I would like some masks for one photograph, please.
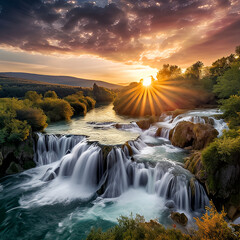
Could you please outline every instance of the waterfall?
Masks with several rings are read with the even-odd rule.
[[[39,133],[38,134],[38,140],[36,146],[34,159],[37,165],[46,165],[61,159],[68,152],[70,152],[75,145],[85,139],[85,137],[83,136],[71,135],[47,135]]]
[[[160,159],[155,166],[148,163],[138,162],[132,161],[126,148],[112,147],[104,160],[102,148],[96,143],[88,143],[82,138],[77,138],[73,136],[66,138],[61,137],[40,135],[37,146],[41,149],[37,149],[37,156],[41,152],[50,158],[54,154],[57,156],[62,156],[57,166],[51,167],[45,173],[41,180],[46,181],[54,181],[58,178],[58,182],[65,181],[70,181],[72,185],[76,185],[92,194],[98,194],[103,198],[116,198],[131,188],[142,188],[149,194],[155,194],[163,198],[167,201],[169,200],[173,201],[176,208],[182,210],[188,211],[200,209],[204,209],[205,205],[208,205],[208,198],[202,186],[196,181],[194,181],[194,195],[190,186],[190,177],[186,174],[186,170],[172,162]],[[139,153],[140,149],[146,146],[140,138],[135,141],[128,141],[134,153]],[[41,162],[42,164],[50,162],[50,159]],[[37,158],[42,160],[45,158]],[[75,146],[71,146],[75,143]]]

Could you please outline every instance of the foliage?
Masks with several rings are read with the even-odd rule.
[[[223,193],[228,191],[229,188],[233,192],[239,192],[237,180],[232,176],[225,176],[225,182],[230,178],[229,183],[223,186],[222,182],[223,180],[220,172],[225,170],[229,166],[236,166],[240,164],[239,160],[240,158],[240,136],[239,131],[231,130],[231,132],[225,132],[221,138],[215,139],[215,141],[211,143],[208,147],[203,150],[202,155],[202,160],[205,167],[207,171],[208,177],[208,182],[209,190],[216,193],[219,191]]]
[[[73,111],[72,108],[68,102],[62,99],[58,99],[46,98],[44,100],[40,102],[38,106],[42,109],[47,116],[49,121],[52,122],[63,120],[70,120],[72,115],[73,115]]]
[[[211,203],[211,207],[206,207],[206,213],[199,219],[200,218],[195,218],[197,226],[198,226],[198,231],[196,231],[195,236],[196,239],[207,240],[211,239],[216,240],[227,240],[225,239],[232,240],[239,239],[240,235],[240,232],[234,232],[232,228],[231,229],[225,219],[226,214],[223,209],[219,214],[217,211],[212,202]]]
[[[200,61],[198,61],[188,68],[186,70],[185,74],[186,78],[191,79],[193,81],[199,81],[199,80],[201,76],[201,72],[203,67],[203,63]]]
[[[37,93],[36,91],[29,91],[25,93],[25,99],[27,99],[34,103],[37,103],[41,101],[42,97],[42,95]]]
[[[77,115],[85,115],[87,111],[95,107],[95,100],[90,97],[85,97],[82,92],[77,92],[77,93],[70,95],[64,98],[66,101],[70,103],[70,104],[74,110],[74,114]]]
[[[223,117],[229,122],[229,126],[230,128],[234,128],[240,126],[240,96],[234,95],[232,96],[229,97],[231,98],[222,101],[222,105],[221,108],[224,112]]]
[[[172,240],[191,239],[190,236],[186,235],[182,233],[178,230],[172,229],[166,229],[160,224],[156,221],[152,220],[149,222],[145,222],[145,218],[137,214],[135,220],[132,216],[128,217],[130,218],[121,216],[118,220],[118,225],[110,229],[106,232],[103,232],[99,229],[92,229],[88,236],[87,235],[87,240],[131,240],[142,240],[140,239],[149,240],[159,240],[163,239],[168,240]]]
[[[45,91],[44,98],[50,98],[57,99],[58,97],[55,91],[48,90],[46,93]]]
[[[5,126],[1,129],[0,130],[0,143],[9,142],[11,143],[18,142],[25,140],[26,140],[29,135],[30,131],[30,126],[28,125],[26,121],[20,121],[16,119],[9,119],[11,120],[7,121],[4,122]]]
[[[173,78],[179,77],[181,74],[181,68],[175,65],[164,64],[161,70],[158,71],[160,72],[158,72],[156,77],[158,81],[163,81]]]
[[[191,234],[185,234],[175,228],[171,229],[167,229],[165,228],[155,220],[150,220],[149,222],[145,222],[144,216],[136,215],[135,219],[132,216],[126,217],[121,216],[118,220],[118,224],[105,232],[100,229],[95,229],[93,228],[87,237],[87,240],[180,240],[184,239],[185,240],[189,239],[198,240],[223,240],[227,239],[232,240],[239,239],[240,232],[228,226],[228,224],[225,220],[226,213],[223,211],[219,214],[213,204],[211,202],[211,207],[206,208],[207,212],[200,218],[195,218],[198,229]]]
[[[214,91],[220,99],[221,98],[228,98],[232,95],[238,94],[240,90],[240,63],[234,63],[231,67],[231,68],[226,71],[222,76],[218,77],[217,82],[217,83],[214,87]]]
[[[47,126],[47,118],[42,109],[32,108],[24,108],[16,111],[16,118],[19,120],[26,120],[29,125],[31,126],[33,131],[43,131]]]
[[[96,101],[97,102],[104,102],[102,103],[112,102],[114,98],[114,96],[113,92],[108,89],[103,87],[99,87],[98,85],[94,83],[93,88],[93,94]]]

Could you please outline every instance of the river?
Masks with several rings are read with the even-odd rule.
[[[191,226],[193,216],[201,216],[204,211],[204,206],[209,204],[209,200],[201,184],[194,180],[195,195],[191,195],[190,181],[193,177],[191,173],[182,167],[183,159],[188,154],[185,150],[172,146],[168,138],[168,131],[180,121],[187,120],[194,122],[203,122],[205,117],[211,117],[214,121],[214,125],[221,135],[222,130],[228,127],[223,121],[215,119],[215,114],[220,114],[219,110],[197,110],[188,112],[174,119],[169,116],[163,116],[162,121],[143,132],[135,123],[136,119],[118,116],[112,109],[112,105],[100,107],[92,110],[84,117],[75,118],[67,124],[63,122],[49,125],[45,134],[39,134],[39,139],[36,147],[35,160],[38,166],[22,173],[5,177],[0,180],[0,239],[6,240],[17,239],[57,239],[61,240],[70,239],[84,239],[92,227],[101,227],[104,231],[117,223],[117,218],[122,215],[126,216],[138,214],[143,215],[146,220],[155,219],[166,226],[171,226],[173,223],[169,216],[172,210],[183,212],[189,217],[189,226]],[[102,157],[101,147],[96,141],[104,145],[112,145],[121,144],[128,141],[134,154],[132,159],[129,155],[128,148],[114,147],[109,153],[105,162]],[[158,126],[163,126],[162,137],[155,137],[155,133]],[[122,124],[118,130],[114,126],[117,122]]]

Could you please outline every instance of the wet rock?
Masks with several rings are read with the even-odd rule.
[[[175,204],[173,200],[170,200],[166,202],[165,206],[168,208],[175,208]]]
[[[161,135],[162,129],[163,128],[159,127],[156,132],[155,135],[156,137],[160,137]]]
[[[212,125],[208,124],[203,124],[199,123],[195,124],[191,122],[185,121],[184,121],[177,124],[174,129],[171,130],[170,135],[170,139],[173,145],[176,146],[183,148],[187,147],[191,147],[196,150],[199,150],[204,148],[216,138],[218,134],[218,132]]]
[[[136,123],[138,126],[140,128],[144,130],[148,129],[150,126],[151,125],[149,121],[147,120],[139,120],[141,121],[137,121]]]
[[[177,223],[181,225],[186,226],[188,221],[188,219],[184,213],[174,212],[171,213],[171,218]]]

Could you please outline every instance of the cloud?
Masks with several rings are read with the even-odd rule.
[[[90,54],[111,60],[130,64],[136,62],[158,68],[165,62],[182,65],[189,64],[202,58],[208,63],[221,54],[227,54],[235,48],[240,38],[239,22],[240,18],[240,5],[239,1],[217,0],[213,1],[201,0],[174,0],[170,1],[158,0],[123,0],[101,1],[47,0],[14,0],[8,1],[0,0],[0,45],[9,46],[21,49],[29,52],[75,54],[75,55]]]

